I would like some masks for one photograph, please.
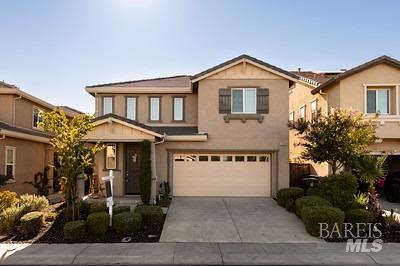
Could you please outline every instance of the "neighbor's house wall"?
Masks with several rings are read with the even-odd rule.
[[[14,96],[10,94],[0,94],[0,121],[2,121],[6,123],[11,124],[13,123],[13,98]]]
[[[159,123],[180,125],[181,124],[190,124],[192,125],[197,124],[197,97],[196,93],[189,94],[185,93],[181,94],[166,94],[162,93],[146,94],[140,93],[142,94],[116,94],[112,95],[108,94],[98,94],[96,97],[98,112],[96,112],[100,117],[103,113],[103,97],[110,96],[114,98],[113,107],[114,114],[124,117],[126,117],[126,97],[137,97],[137,121],[144,124],[151,123]],[[149,120],[149,98],[150,96],[161,97],[161,121],[153,122]],[[173,121],[173,97],[184,97],[184,121],[180,122],[178,121]]]
[[[295,85],[289,92],[289,112],[294,112],[294,117],[295,121],[299,119],[299,108],[305,105],[306,109],[306,120],[309,121],[311,120],[311,103],[313,100],[317,100],[317,107],[321,112],[322,115],[326,115],[327,111],[327,102],[325,96],[320,94],[312,95],[311,91],[314,87],[299,80]],[[296,130],[292,129],[289,129],[289,148],[290,146],[289,161],[292,163],[307,163],[311,165],[311,174],[323,176],[327,174],[329,167],[327,163],[318,164],[311,161],[302,160],[301,156],[305,148],[298,144],[301,142],[301,138],[296,134]]]
[[[1,191],[8,190],[14,191],[20,194],[25,193],[36,193],[36,189],[31,185],[24,182],[32,182],[34,175],[38,172],[43,172],[44,168],[49,165],[53,158],[53,152],[48,144],[7,137],[0,141],[0,174],[5,174],[5,150],[6,146],[16,147],[15,177],[15,183],[10,183],[0,188]],[[51,173],[51,169],[49,172],[49,185],[52,185]]]

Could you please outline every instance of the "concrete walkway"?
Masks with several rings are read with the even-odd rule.
[[[284,244],[226,243],[142,243],[120,244],[35,244],[31,245],[23,244],[0,244],[0,264],[9,265],[138,265],[258,265],[322,265],[398,265],[400,261],[400,244],[385,244],[382,251],[375,253],[345,253],[345,243],[329,243]]]
[[[315,243],[323,241],[311,236],[307,233],[302,222],[294,214],[287,211],[276,203],[273,199],[267,198],[238,198],[190,197],[174,197],[169,209],[163,231],[159,242],[206,242],[219,243],[223,242],[236,243]]]

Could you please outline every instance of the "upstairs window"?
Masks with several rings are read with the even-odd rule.
[[[5,174],[8,178],[12,178],[15,179],[15,169],[16,153],[16,149],[17,148],[13,147],[6,146],[5,163]]]
[[[176,121],[183,121],[184,119],[184,98],[182,97],[174,97],[173,100],[173,120]]]
[[[160,98],[158,97],[150,97],[150,121],[160,121]]]
[[[39,123],[43,121],[43,119],[42,115],[43,111],[40,109],[36,107],[34,107],[33,110],[33,128],[38,129],[40,129],[39,124]]]
[[[314,120],[316,119],[317,115],[317,100],[313,100],[311,103],[311,119]]]
[[[116,148],[116,144],[108,144],[106,147],[106,169],[109,170],[115,170],[116,168],[116,161],[117,155]]]
[[[369,89],[367,90],[366,99],[366,109],[367,113],[372,114],[378,113],[381,114],[389,114],[390,91],[389,89],[388,89]]]
[[[111,97],[104,97],[103,100],[103,115],[105,115],[113,112],[113,98]]]
[[[137,101],[136,97],[127,97],[126,100],[126,114],[127,118],[132,120],[136,120],[136,116],[137,116],[136,112],[137,108]]]
[[[239,113],[246,114],[255,114],[257,110],[257,97],[256,88],[232,88],[232,103],[231,101],[232,106],[231,107],[232,113],[241,114]]]
[[[306,109],[305,105],[301,107],[300,106],[299,113],[299,119],[304,120],[305,120],[306,116]]]
[[[293,111],[289,113],[289,118],[288,119],[290,120],[288,120],[290,124],[294,123],[294,112]]]

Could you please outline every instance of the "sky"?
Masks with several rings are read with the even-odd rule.
[[[384,54],[400,59],[400,1],[337,0],[333,1],[311,0],[280,0],[274,1],[234,0],[69,0],[0,0],[0,80],[16,85],[23,90],[55,105],[67,105],[88,113],[94,113],[94,98],[84,91],[85,86],[103,83],[186,74],[194,74],[244,53],[287,70],[295,70],[300,67],[306,70],[334,70],[350,68]]]

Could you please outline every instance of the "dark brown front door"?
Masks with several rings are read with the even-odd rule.
[[[140,150],[140,144],[138,143],[133,143],[131,144],[127,144],[126,147],[126,157],[125,162],[126,160],[125,185],[125,194],[140,194],[140,185],[139,181],[140,167],[140,161],[141,157]]]

